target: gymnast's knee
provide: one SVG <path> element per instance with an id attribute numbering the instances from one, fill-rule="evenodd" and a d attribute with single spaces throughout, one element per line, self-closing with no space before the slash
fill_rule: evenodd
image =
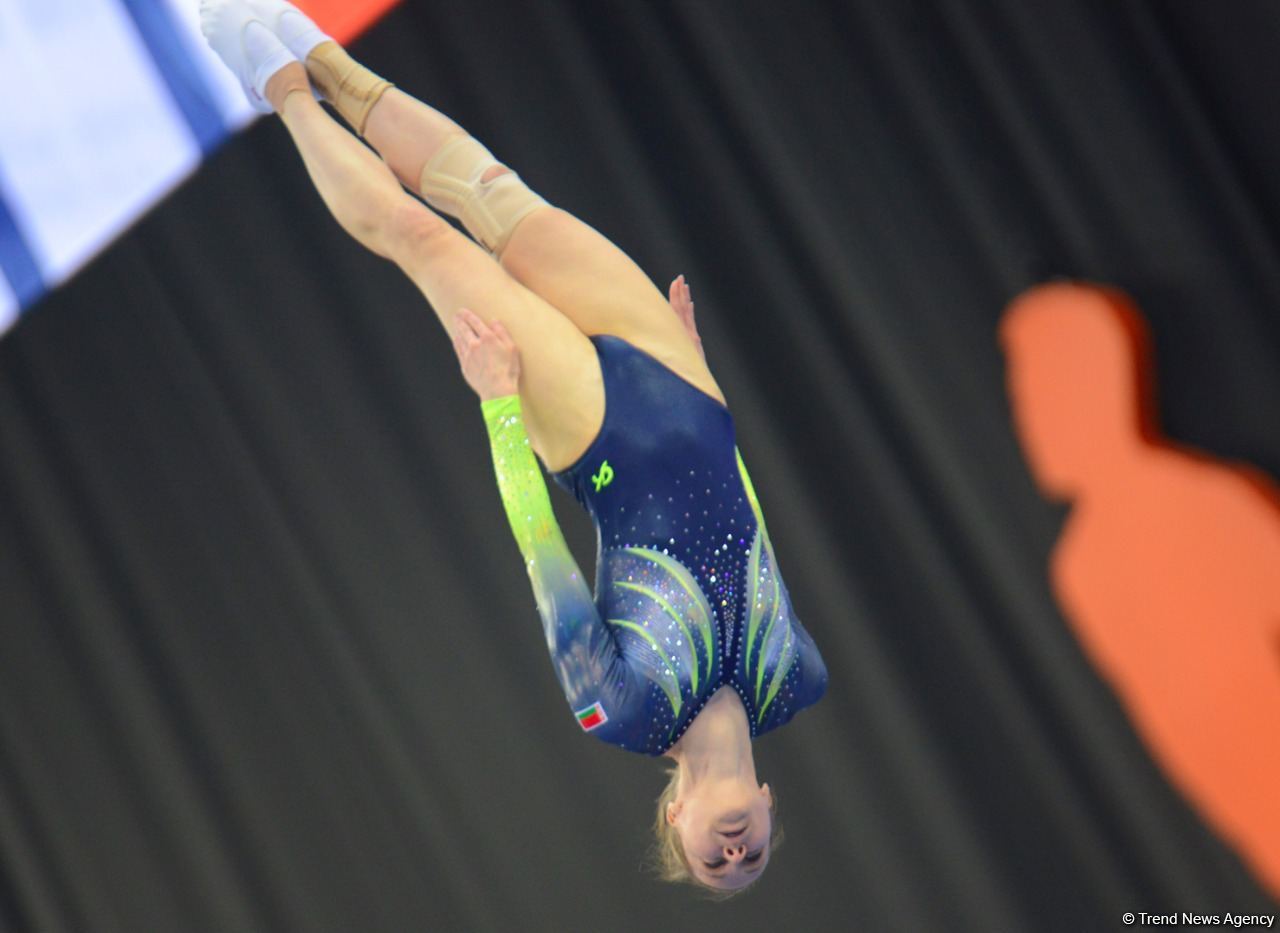
<path id="1" fill-rule="evenodd" d="M 515 172 L 498 162 L 485 147 L 469 135 L 459 134 L 448 138 L 422 168 L 419 189 L 424 199 L 436 209 L 460 219 L 466 229 L 482 246 L 496 256 L 500 256 L 516 227 L 524 218 L 548 202 L 528 188 Z"/>
<path id="2" fill-rule="evenodd" d="M 402 265 L 416 262 L 440 251 L 453 239 L 462 239 L 460 234 L 443 219 L 430 210 L 406 195 L 405 200 L 388 211 L 379 230 L 380 249 L 376 251 Z"/>

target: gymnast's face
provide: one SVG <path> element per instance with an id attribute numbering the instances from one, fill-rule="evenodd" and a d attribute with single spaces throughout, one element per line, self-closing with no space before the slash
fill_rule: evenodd
<path id="1" fill-rule="evenodd" d="M 695 794 L 679 799 L 668 808 L 668 819 L 679 831 L 691 871 L 700 882 L 714 888 L 737 889 L 753 882 L 768 864 L 772 827 L 771 796 L 767 783 L 757 788 L 737 782 L 726 781 L 706 785 Z"/>

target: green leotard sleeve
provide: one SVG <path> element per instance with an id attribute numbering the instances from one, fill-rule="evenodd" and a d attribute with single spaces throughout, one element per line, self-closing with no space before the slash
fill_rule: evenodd
<path id="1" fill-rule="evenodd" d="M 482 401 L 481 407 L 489 437 L 500 495 L 518 547 L 527 560 L 531 559 L 538 542 L 563 542 L 539 465 L 533 452 L 524 426 L 519 395 L 512 395 Z"/>
<path id="2" fill-rule="evenodd" d="M 579 721 L 603 738 L 616 737 L 623 725 L 620 694 L 631 682 L 612 631 L 601 618 L 586 582 L 564 539 L 553 512 L 547 487 L 525 430 L 518 394 L 482 401 L 482 411 L 488 431 L 500 496 L 514 537 L 523 556 L 554 667 L 564 693 Z M 600 721 L 604 716 L 613 717 L 606 727 L 597 730 L 586 723 Z M 604 712 L 589 713 L 593 705 Z"/>
<path id="3" fill-rule="evenodd" d="M 531 448 L 523 420 L 519 395 L 512 395 L 483 401 L 481 406 L 488 433 L 500 495 L 515 541 L 525 561 L 540 609 L 555 590 L 561 604 L 568 599 L 594 607 L 588 588 L 566 544 L 554 514 L 541 469 Z M 553 572 L 569 571 L 566 577 L 553 576 Z"/>

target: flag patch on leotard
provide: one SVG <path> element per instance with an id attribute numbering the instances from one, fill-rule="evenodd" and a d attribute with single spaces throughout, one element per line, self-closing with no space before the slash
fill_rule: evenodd
<path id="1" fill-rule="evenodd" d="M 589 707 L 574 713 L 584 731 L 590 731 L 607 722 L 608 718 L 601 703 L 597 701 Z"/>

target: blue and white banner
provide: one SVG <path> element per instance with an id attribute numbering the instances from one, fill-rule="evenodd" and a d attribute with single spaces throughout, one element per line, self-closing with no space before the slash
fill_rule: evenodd
<path id="1" fill-rule="evenodd" d="M 50 289 L 64 281 L 194 169 L 224 138 L 256 117 L 233 76 L 209 50 L 198 28 L 198 0 L 0 0 L 0 87 L 7 89 L 0 105 L 0 333 Z M 346 8 L 386 8 L 388 1 L 346 4 Z"/>

